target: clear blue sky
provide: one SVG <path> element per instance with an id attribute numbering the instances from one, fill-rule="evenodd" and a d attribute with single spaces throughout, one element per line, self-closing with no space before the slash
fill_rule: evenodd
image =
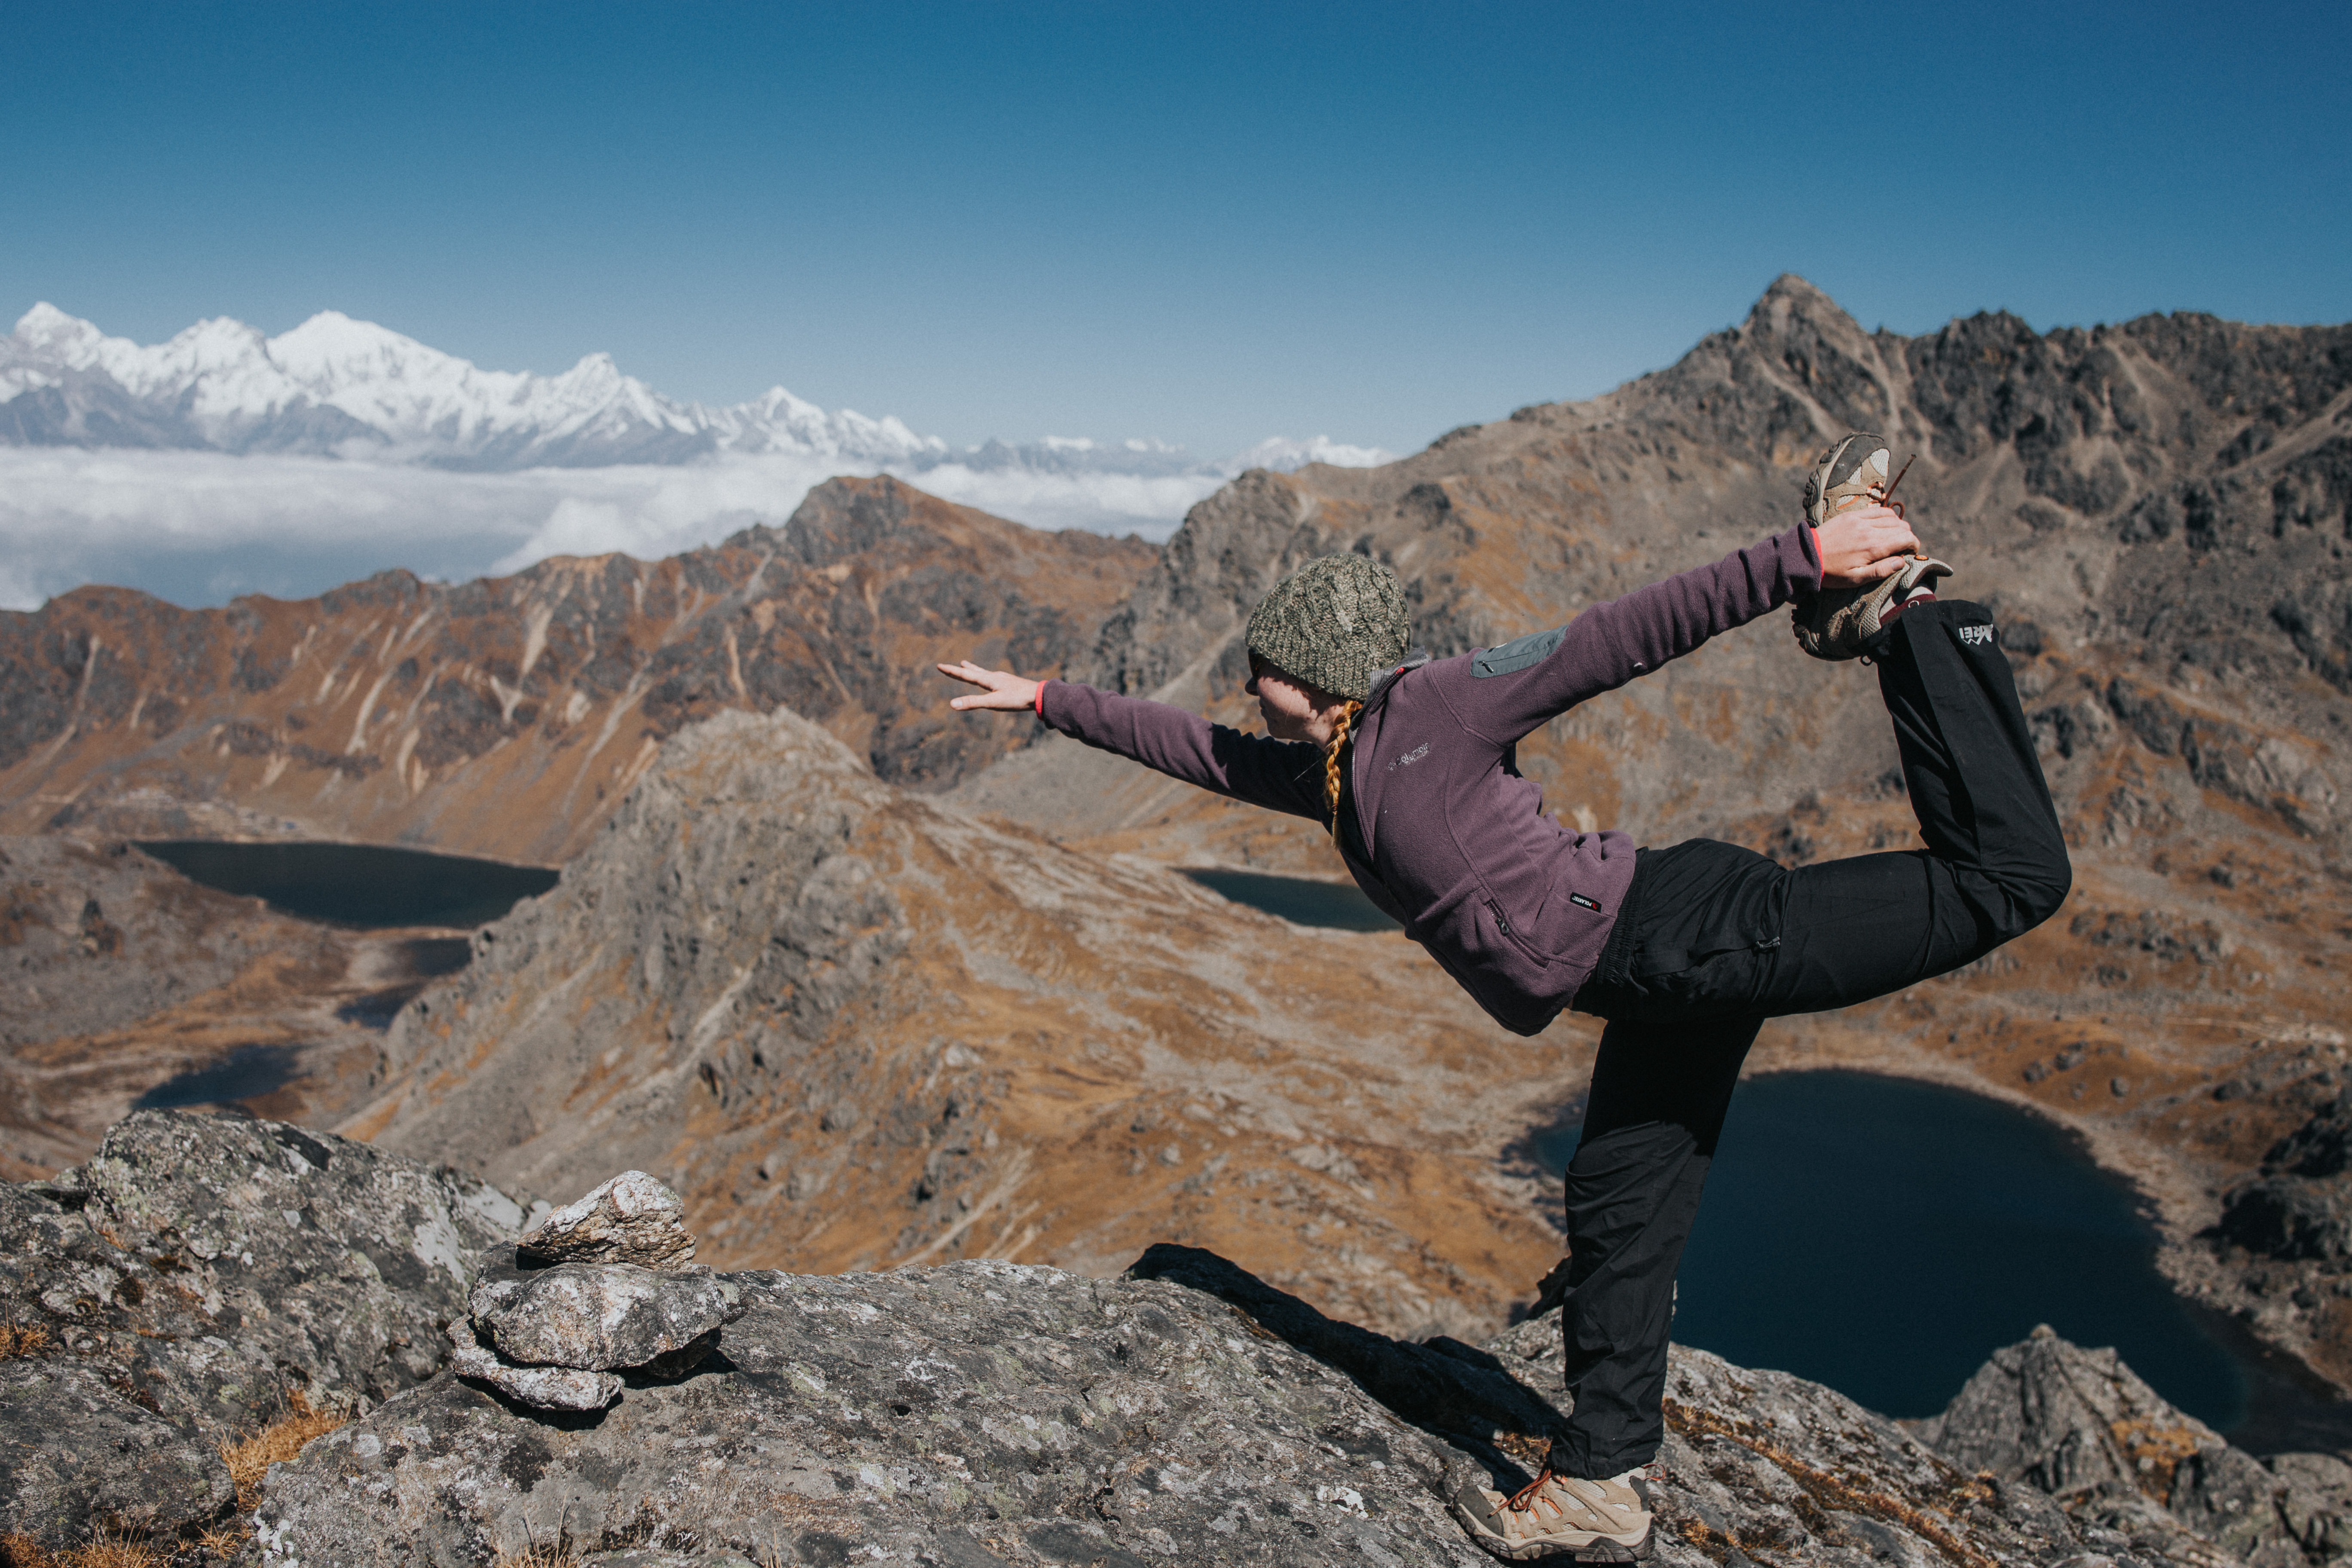
<path id="1" fill-rule="evenodd" d="M 370 319 L 491 367 L 554 371 L 599 348 L 665 393 L 732 402 L 772 384 L 955 438 L 1152 435 L 1217 455 L 1277 431 L 1413 448 L 1452 425 L 1611 385 L 1737 320 L 1777 272 L 1800 271 L 1870 324 L 1916 332 L 1981 308 L 2010 308 L 2042 328 L 2181 308 L 2295 323 L 2352 319 L 2352 8 L 2343 5 L 1794 6 L 1518 5 L 119 5 L 0 3 L 8 55 L 0 101 L 0 321 L 41 298 L 144 342 L 222 313 L 278 331 L 323 307 Z"/>

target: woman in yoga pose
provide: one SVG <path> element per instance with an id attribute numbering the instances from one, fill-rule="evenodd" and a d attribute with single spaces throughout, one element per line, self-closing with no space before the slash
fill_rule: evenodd
<path id="1" fill-rule="evenodd" d="M 1620 1559 L 1645 1544 L 1651 1517 L 1631 1479 L 1658 1451 L 1675 1276 L 1741 1063 L 1765 1018 L 1854 1005 L 1963 966 L 2055 913 L 2071 885 L 2066 848 L 1990 614 L 1931 590 L 1952 569 L 1927 556 L 1888 495 L 1886 443 L 1859 433 L 1832 445 L 1808 476 L 1804 522 L 1761 542 L 1583 613 L 1567 626 L 1441 660 L 1409 651 L 1404 595 L 1387 567 L 1352 553 L 1312 561 L 1265 595 L 1246 626 L 1252 680 L 1270 735 L 1253 737 L 1168 705 L 961 663 L 939 668 L 982 690 L 953 699 L 957 710 L 1029 710 L 1055 729 L 1203 788 L 1327 824 L 1357 883 L 1504 1026 L 1531 1037 L 1570 1007 L 1607 1020 L 1566 1195 L 1570 1249 L 1561 1315 L 1574 1409 L 1536 1480 L 1511 1498 L 1474 1486 L 1454 1500 L 1465 1529 L 1497 1557 Z M 1799 645 L 1817 658 L 1874 659 L 1925 847 L 1786 869 L 1755 852 L 1709 839 L 1640 850 L 1622 832 L 1577 832 L 1541 814 L 1541 791 L 1511 765 L 1513 744 L 1547 721 L 1786 604 L 1794 604 Z"/>

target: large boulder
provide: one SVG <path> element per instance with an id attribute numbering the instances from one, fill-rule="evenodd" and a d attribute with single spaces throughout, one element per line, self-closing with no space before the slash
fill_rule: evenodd
<path id="1" fill-rule="evenodd" d="M 2266 1152 L 2258 1173 L 2226 1194 L 2218 1235 L 2252 1253 L 2286 1260 L 2315 1260 L 2339 1271 L 2352 1256 L 2352 1089 L 2347 1089 Z"/>
<path id="2" fill-rule="evenodd" d="M 236 1495 L 220 1450 L 291 1408 L 297 1392 L 315 1409 L 356 1412 L 436 1376 L 450 1357 L 442 1325 L 464 1315 L 476 1258 L 492 1241 L 511 1239 L 529 1216 L 512 1199 L 471 1177 L 420 1165 L 349 1140 L 273 1122 L 150 1110 L 118 1122 L 88 1163 L 40 1183 L 0 1185 L 0 1289 L 7 1302 L 6 1360 L 0 1362 L 0 1531 L 22 1531 L 51 1550 L 82 1543 L 96 1528 L 163 1535 L 218 1518 Z"/>
<path id="3" fill-rule="evenodd" d="M 23 1534 L 53 1551 L 80 1544 L 100 1527 L 167 1532 L 222 1512 L 235 1495 L 231 1479 L 215 1447 L 203 1440 L 191 1421 L 166 1418 L 123 1399 L 89 1367 L 67 1359 L 0 1362 L 0 1534 Z"/>

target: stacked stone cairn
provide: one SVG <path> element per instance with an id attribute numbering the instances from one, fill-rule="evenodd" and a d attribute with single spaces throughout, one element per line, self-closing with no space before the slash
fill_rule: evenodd
<path id="1" fill-rule="evenodd" d="M 722 1329 L 746 1311 L 738 1285 L 691 1261 L 696 1248 L 678 1194 L 644 1172 L 631 1171 L 609 1180 L 573 1204 L 552 1213 L 516 1242 L 488 1248 L 479 1258 L 467 1318 L 450 1324 L 455 1372 L 534 1408 L 583 1413 L 602 1410 L 619 1399 L 626 1380 L 674 1381 L 690 1372 L 717 1348 Z"/>

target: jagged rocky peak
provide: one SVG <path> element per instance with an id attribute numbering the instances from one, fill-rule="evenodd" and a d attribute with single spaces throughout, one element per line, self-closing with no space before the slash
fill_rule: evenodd
<path id="1" fill-rule="evenodd" d="M 2332 1560 L 2352 1546 L 2352 1464 L 2334 1454 L 2292 1454 L 2259 1461 L 2164 1400 L 2109 1350 L 2085 1350 L 2069 1343 L 2044 1324 L 2025 1341 L 1996 1352 L 1940 1415 L 1918 1425 L 1919 1436 L 1958 1464 L 2002 1482 L 2023 1482 L 2054 1500 L 2077 1524 L 2128 1537 L 2144 1553 L 2167 1561 L 2195 1561 L 2200 1546 L 2217 1545 L 2258 1568 L 2280 1568 Z"/>

